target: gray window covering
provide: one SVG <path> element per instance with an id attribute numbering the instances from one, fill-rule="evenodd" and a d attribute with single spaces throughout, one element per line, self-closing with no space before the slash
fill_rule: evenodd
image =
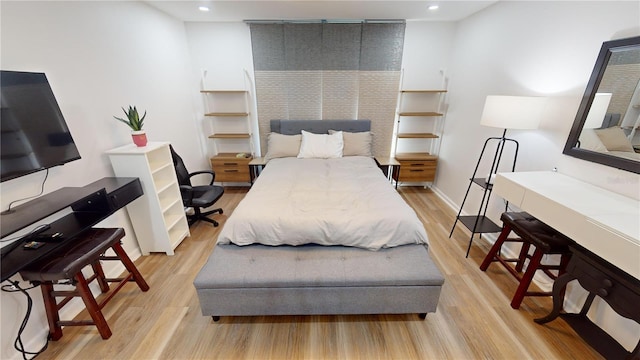
<path id="1" fill-rule="evenodd" d="M 261 139 L 261 150 L 264 155 L 270 119 L 371 119 L 374 136 L 374 154 L 387 157 L 390 151 L 402 58 L 405 25 L 402 21 L 387 23 L 283 23 L 250 23 L 254 64 L 258 117 Z"/>

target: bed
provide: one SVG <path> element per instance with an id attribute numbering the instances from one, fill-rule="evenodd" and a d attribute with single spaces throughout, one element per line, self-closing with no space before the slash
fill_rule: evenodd
<path id="1" fill-rule="evenodd" d="M 271 124 L 272 132 L 289 136 L 309 130 L 313 134 L 334 134 L 320 137 L 306 134 L 299 149 L 309 149 L 310 138 L 337 139 L 336 132 L 343 131 L 338 138 L 343 139 L 341 156 L 318 158 L 314 155 L 301 159 L 291 155 L 298 150 L 284 150 L 275 158 L 271 158 L 251 189 L 226 221 L 212 253 L 194 281 L 203 315 L 217 319 L 222 316 L 359 314 L 417 313 L 423 318 L 430 312 L 435 312 L 444 278 L 429 256 L 427 234 L 416 214 L 393 188 L 372 157 L 358 152 L 349 134 L 363 138 L 371 126 L 368 120 L 348 120 L 296 121 L 274 120 Z M 269 139 L 269 145 L 276 149 L 277 144 Z"/>
<path id="2" fill-rule="evenodd" d="M 617 126 L 613 126 L 613 127 L 594 129 L 587 128 L 583 129 L 579 137 L 581 149 L 604 153 L 613 156 L 631 160 L 640 161 L 640 153 L 636 152 L 634 147 L 627 137 L 627 136 L 621 128 Z"/>

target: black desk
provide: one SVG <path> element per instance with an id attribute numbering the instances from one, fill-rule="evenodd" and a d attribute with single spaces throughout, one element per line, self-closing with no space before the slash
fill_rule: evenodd
<path id="1" fill-rule="evenodd" d="M 48 216 L 56 213 L 70 206 L 74 211 L 50 223 L 50 228 L 43 234 L 52 234 L 58 232 L 63 234 L 62 239 L 54 242 L 49 242 L 41 248 L 34 250 L 26 250 L 20 245 L 7 254 L 3 256 L 0 262 L 1 272 L 1 282 L 6 280 L 17 273 L 26 266 L 59 249 L 73 242 L 75 237 L 108 217 L 143 194 L 142 187 L 138 178 L 125 178 L 107 177 L 82 187 L 65 187 L 16 207 L 14 212 L 1 215 L 0 219 L 2 223 L 1 236 L 4 237 L 28 226 Z M 4 247 L 9 248 L 11 244 Z"/>
<path id="2" fill-rule="evenodd" d="M 563 319 L 585 340 L 596 350 L 607 359 L 640 359 L 640 339 L 633 352 L 628 352 L 612 337 L 596 325 L 587 317 L 587 313 L 596 295 L 606 301 L 615 312 L 624 317 L 640 323 L 640 281 L 580 245 L 572 245 L 571 249 L 573 254 L 564 274 L 558 277 L 553 284 L 553 308 L 550 314 L 542 318 L 533 320 L 541 325 L 559 317 Z M 576 279 L 582 287 L 589 292 L 588 296 L 580 312 L 575 314 L 562 312 L 564 299 L 563 292 L 567 284 Z"/>

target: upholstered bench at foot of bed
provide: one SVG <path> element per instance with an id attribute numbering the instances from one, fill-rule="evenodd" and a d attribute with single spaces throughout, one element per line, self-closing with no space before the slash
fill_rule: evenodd
<path id="1" fill-rule="evenodd" d="M 337 246 L 306 245 L 297 247 L 287 246 L 272 247 L 260 245 L 241 246 L 231 245 L 217 245 L 206 263 L 194 281 L 203 315 L 216 317 L 223 316 L 356 314 L 418 313 L 423 317 L 430 312 L 435 312 L 444 278 L 430 258 L 426 247 L 422 245 L 408 245 L 376 251 Z"/>

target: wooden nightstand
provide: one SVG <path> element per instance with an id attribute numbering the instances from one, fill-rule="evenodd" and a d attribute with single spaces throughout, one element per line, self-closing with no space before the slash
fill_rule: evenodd
<path id="1" fill-rule="evenodd" d="M 262 170 L 268 161 L 266 159 L 262 157 L 257 157 L 259 158 L 253 158 L 248 164 L 250 169 L 251 185 L 259 175 Z"/>
<path id="2" fill-rule="evenodd" d="M 410 182 L 431 182 L 435 179 L 435 175 L 437 166 L 437 156 L 426 153 L 398 153 L 395 157 L 400 164 L 400 170 L 393 172 L 393 179 L 397 182 L 401 181 Z"/>
<path id="3" fill-rule="evenodd" d="M 395 158 L 385 157 L 375 157 L 374 159 L 387 178 L 389 178 L 391 173 L 392 174 L 398 171 L 397 169 L 400 165 L 400 164 Z"/>
<path id="4" fill-rule="evenodd" d="M 251 178 L 249 168 L 249 163 L 252 159 L 252 157 L 245 158 L 243 157 L 236 157 L 236 153 L 220 153 L 210 159 L 212 168 L 216 172 L 215 182 L 251 182 Z"/>

